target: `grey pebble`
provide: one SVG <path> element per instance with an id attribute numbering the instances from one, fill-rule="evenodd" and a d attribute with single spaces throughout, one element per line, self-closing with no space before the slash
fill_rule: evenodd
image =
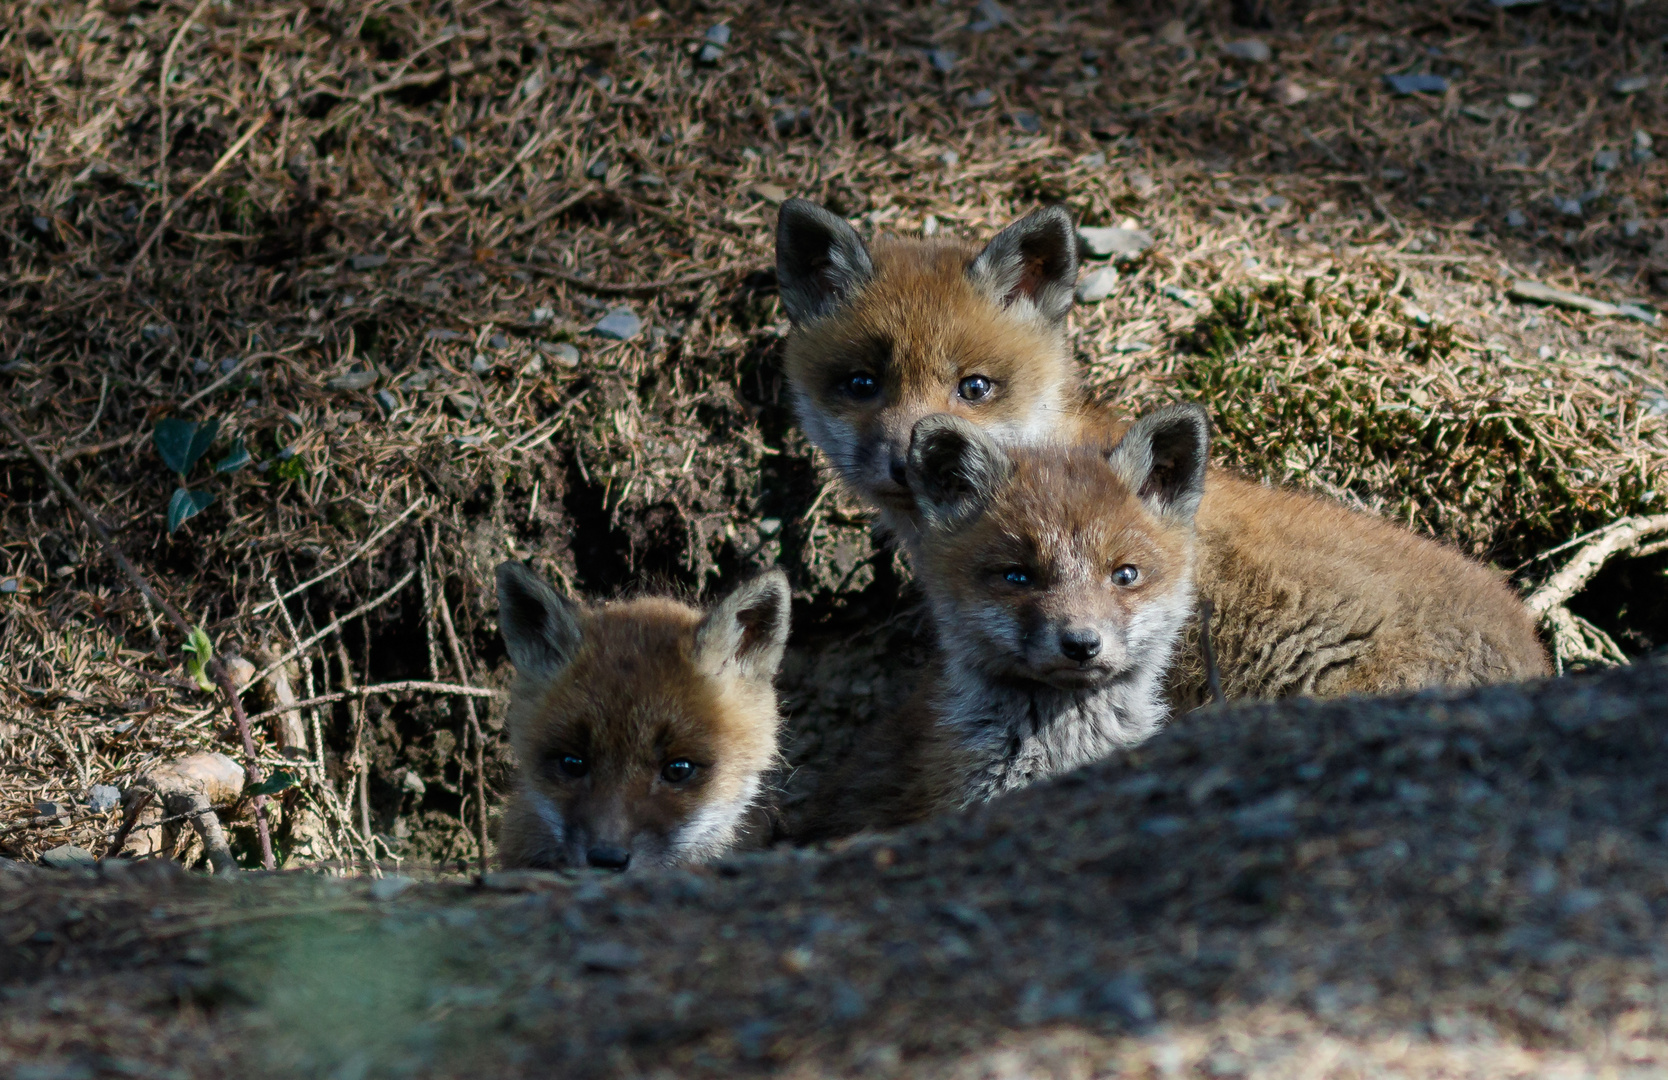
<path id="1" fill-rule="evenodd" d="M 1647 76 L 1635 75 L 1618 78 L 1612 84 L 1612 91 L 1619 96 L 1627 96 L 1647 89 L 1651 84 L 1651 79 Z"/>
<path id="2" fill-rule="evenodd" d="M 963 107 L 969 109 L 979 109 L 988 107 L 994 103 L 995 99 L 994 93 L 988 89 L 982 88 L 962 95 L 960 101 Z"/>
<path id="3" fill-rule="evenodd" d="M 1595 153 L 1593 163 L 1595 169 L 1602 172 L 1611 171 L 1619 167 L 1621 161 L 1619 152 L 1611 150 L 1602 150 Z"/>
<path id="4" fill-rule="evenodd" d="M 53 869 L 64 870 L 96 866 L 97 859 L 85 849 L 73 844 L 65 844 L 46 851 L 40 857 L 40 864 Z"/>
<path id="5" fill-rule="evenodd" d="M 1289 200 L 1282 195 L 1272 194 L 1260 199 L 1259 204 L 1266 212 L 1275 212 L 1284 208 L 1289 204 Z"/>
<path id="6" fill-rule="evenodd" d="M 1113 266 L 1104 266 L 1092 271 L 1078 281 L 1075 291 L 1075 295 L 1078 302 L 1087 304 L 1100 302 L 1108 298 L 1116 288 L 1118 277 L 1118 271 Z"/>
<path id="7" fill-rule="evenodd" d="M 1129 258 L 1139 254 L 1153 244 L 1153 236 L 1146 231 L 1112 227 L 1079 227 L 1078 232 L 1081 246 L 1084 252 L 1093 257 L 1102 258 L 1114 257 Z"/>
<path id="8" fill-rule="evenodd" d="M 1408 95 L 1418 93 L 1445 93 L 1449 87 L 1449 80 L 1441 76 L 1425 74 L 1387 74 L 1382 77 L 1391 90 L 1398 95 Z"/>
<path id="9" fill-rule="evenodd" d="M 1252 63 L 1267 63 L 1272 57 L 1271 47 L 1265 42 L 1255 37 L 1225 43 L 1221 50 L 1224 54 L 1236 59 Z"/>
<path id="10" fill-rule="evenodd" d="M 1028 111 L 1020 111 L 1011 114 L 1011 119 L 1018 128 L 1027 134 L 1038 134 L 1041 130 L 1041 122 L 1035 113 Z"/>
<path id="11" fill-rule="evenodd" d="M 629 306 L 621 305 L 610 310 L 593 328 L 592 332 L 598 336 L 612 340 L 627 341 L 636 337 L 643 330 L 643 321 Z"/>
<path id="12" fill-rule="evenodd" d="M 1505 221 L 1508 226 L 1515 229 L 1525 227 L 1528 223 L 1528 219 L 1524 212 L 1518 209 L 1510 209 L 1505 215 Z"/>
<path id="13" fill-rule="evenodd" d="M 378 376 L 375 371 L 365 370 L 347 372 L 329 379 L 326 384 L 329 389 L 340 391 L 360 391 L 368 389 L 377 381 Z"/>
<path id="14" fill-rule="evenodd" d="M 121 793 L 119 789 L 110 785 L 93 785 L 88 792 L 88 804 L 92 812 L 102 814 L 114 809 L 121 802 Z"/>
<path id="15" fill-rule="evenodd" d="M 721 47 L 727 46 L 731 39 L 732 33 L 731 27 L 727 24 L 721 23 L 710 27 L 705 33 L 705 39 L 708 43 Z"/>
<path id="16" fill-rule="evenodd" d="M 941 73 L 951 73 L 955 68 L 959 59 L 957 53 L 953 50 L 941 47 L 932 49 L 927 52 L 927 58 L 934 69 Z"/>
<path id="17" fill-rule="evenodd" d="M 353 270 L 360 271 L 376 268 L 385 265 L 388 261 L 387 254 L 361 254 L 350 257 L 350 265 Z"/>

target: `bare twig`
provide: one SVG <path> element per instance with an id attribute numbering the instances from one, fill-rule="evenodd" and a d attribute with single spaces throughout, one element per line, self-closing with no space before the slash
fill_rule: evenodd
<path id="1" fill-rule="evenodd" d="M 355 687 L 350 689 L 312 697 L 258 713 L 250 717 L 250 722 L 254 723 L 289 712 L 347 700 L 351 698 L 363 698 L 378 695 L 417 692 L 490 699 L 502 696 L 499 691 L 455 684 L 424 680 L 406 680 Z"/>
<path id="2" fill-rule="evenodd" d="M 173 606 L 156 593 L 145 577 L 123 553 L 91 509 L 74 491 L 45 457 L 38 451 L 7 410 L 0 409 L 0 422 L 82 517 L 111 558 L 147 600 L 163 611 L 186 639 L 192 637 L 193 629 Z M 206 668 L 221 690 L 231 710 L 242 742 L 245 755 L 244 769 L 250 785 L 260 783 L 261 775 L 249 724 L 237 691 L 224 664 L 217 653 L 212 651 Z M 276 869 L 264 796 L 255 796 L 254 803 L 263 869 Z"/>
<path id="3" fill-rule="evenodd" d="M 1526 606 L 1537 615 L 1548 632 L 1557 669 L 1561 673 L 1568 662 L 1611 664 L 1627 664 L 1627 655 L 1604 631 L 1569 610 L 1567 602 L 1583 589 L 1607 562 L 1618 555 L 1637 554 L 1657 547 L 1657 543 L 1646 543 L 1668 531 L 1668 514 L 1645 517 L 1624 518 L 1591 533 L 1587 541 L 1566 564 L 1525 600 Z"/>
<path id="4" fill-rule="evenodd" d="M 103 857 L 107 859 L 119 854 L 136 824 L 142 812 L 154 797 L 154 792 L 147 789 L 141 791 L 133 800 L 125 812 L 122 822 L 113 836 Z"/>
<path id="5" fill-rule="evenodd" d="M 604 283 L 535 264 L 516 264 L 515 268 L 537 275 L 549 278 L 598 295 L 646 295 L 702 283 L 727 274 L 738 271 L 740 267 L 725 267 L 676 278 L 634 283 Z"/>
<path id="6" fill-rule="evenodd" d="M 474 60 L 458 61 L 437 69 L 404 75 L 374 85 L 359 94 L 358 99 L 361 103 L 367 103 L 380 95 L 410 88 L 423 87 L 448 78 L 456 79 L 467 75 L 484 66 L 489 66 L 496 61 L 496 55 L 478 62 Z"/>
<path id="7" fill-rule="evenodd" d="M 163 213 L 157 225 L 142 244 L 128 267 L 128 277 L 130 281 L 136 267 L 142 262 L 151 246 L 161 235 L 171 220 L 174 213 L 179 207 L 185 205 L 193 197 L 228 164 L 269 121 L 271 114 L 263 114 L 251 124 L 241 137 L 226 150 L 207 173 L 202 177 L 177 201 L 165 205 Z"/>
<path id="8" fill-rule="evenodd" d="M 302 592 L 308 588 L 345 570 L 361 557 L 370 551 L 375 543 L 405 520 L 426 501 L 427 496 L 418 496 L 400 515 L 377 531 L 340 563 L 329 569 L 297 585 L 273 599 L 256 605 L 251 613 L 260 615 L 274 606 Z"/>
<path id="9" fill-rule="evenodd" d="M 474 783 L 477 806 L 477 838 L 479 849 L 479 866 L 482 876 L 488 871 L 487 828 L 484 775 L 484 738 L 473 698 L 465 697 L 464 702 L 474 746 Z M 445 594 L 443 581 L 435 580 L 433 594 L 459 680 L 468 683 L 469 675 Z"/>
<path id="10" fill-rule="evenodd" d="M 270 663 L 249 680 L 246 689 L 254 686 L 290 661 L 302 655 L 309 648 L 338 630 L 344 623 L 380 606 L 399 592 L 417 575 L 415 567 L 381 595 L 352 610 L 346 615 L 338 618 L 288 652 Z"/>

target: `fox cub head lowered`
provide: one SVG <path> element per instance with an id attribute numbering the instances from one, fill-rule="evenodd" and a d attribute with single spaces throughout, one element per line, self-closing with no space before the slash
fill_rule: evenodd
<path id="1" fill-rule="evenodd" d="M 846 221 L 815 203 L 793 198 L 782 205 L 777 228 L 777 271 L 782 302 L 794 325 L 786 346 L 785 367 L 802 426 L 857 493 L 881 510 L 885 525 L 906 540 L 912 535 L 914 511 L 906 471 L 911 429 L 923 416 L 946 413 L 967 418 L 1005 442 L 1032 442 L 1062 435 L 1062 425 L 1073 423 L 1078 391 L 1064 329 L 1077 273 L 1077 237 L 1069 215 L 1058 207 L 1038 211 L 1007 227 L 983 248 L 951 240 L 882 240 L 871 250 Z"/>
<path id="2" fill-rule="evenodd" d="M 567 601 L 521 563 L 504 563 L 497 570 L 501 630 L 518 675 L 508 719 L 520 769 L 519 790 L 505 814 L 500 845 L 505 866 L 542 868 L 670 865 L 715 857 L 728 849 L 776 757 L 779 716 L 773 682 L 788 636 L 790 591 L 784 574 L 772 570 L 742 585 L 705 614 L 668 599 L 643 599 L 588 608 Z"/>
<path id="3" fill-rule="evenodd" d="M 975 424 L 952 416 L 932 416 L 916 423 L 908 461 L 909 478 L 923 526 L 916 567 L 933 608 L 941 648 L 951 669 L 993 684 L 1040 684 L 1065 691 L 1119 686 L 1157 690 L 1193 601 L 1194 516 L 1203 495 L 1209 424 L 1197 406 L 1170 406 L 1138 420 L 1115 448 L 1043 446 L 1002 448 Z"/>

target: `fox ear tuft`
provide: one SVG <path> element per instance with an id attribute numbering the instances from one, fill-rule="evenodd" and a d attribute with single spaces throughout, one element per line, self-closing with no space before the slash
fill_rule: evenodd
<path id="1" fill-rule="evenodd" d="M 1120 444 L 1107 455 L 1109 464 L 1154 513 L 1185 523 L 1192 522 L 1204 493 L 1210 429 L 1206 411 L 1197 405 L 1171 405 L 1140 418 L 1129 429 Z"/>
<path id="2" fill-rule="evenodd" d="M 1003 229 L 971 263 L 967 272 L 972 281 L 1001 306 L 1028 308 L 1052 325 L 1062 322 L 1071 306 L 1076 283 L 1078 238 L 1069 214 L 1061 207 L 1049 207 L 1031 213 Z"/>
<path id="3" fill-rule="evenodd" d="M 743 677 L 755 681 L 770 682 L 780 666 L 788 638 L 791 591 L 785 574 L 780 569 L 772 569 L 740 585 L 719 602 L 704 618 L 696 632 L 695 657 L 699 666 L 715 674 L 734 664 Z"/>
<path id="4" fill-rule="evenodd" d="M 500 628 L 513 664 L 522 676 L 534 678 L 549 678 L 559 673 L 572 659 L 582 640 L 577 607 L 557 593 L 550 585 L 521 562 L 502 563 L 496 570 Z"/>
<path id="5" fill-rule="evenodd" d="M 792 322 L 802 324 L 827 315 L 847 300 L 873 276 L 873 267 L 866 245 L 847 221 L 818 204 L 798 198 L 786 200 L 780 207 L 777 226 L 776 257 L 779 296 Z"/>
<path id="6" fill-rule="evenodd" d="M 912 429 L 907 468 L 907 483 L 925 520 L 938 527 L 951 527 L 980 511 L 1010 474 L 1013 467 L 1006 453 L 979 426 L 949 414 L 933 414 L 919 420 Z"/>

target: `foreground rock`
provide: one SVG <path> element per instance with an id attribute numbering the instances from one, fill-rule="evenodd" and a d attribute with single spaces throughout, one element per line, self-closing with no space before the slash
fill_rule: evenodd
<path id="1" fill-rule="evenodd" d="M 1661 659 L 1601 676 L 1456 696 L 1250 707 L 1191 715 L 1139 752 L 949 821 L 832 850 L 771 852 L 700 870 L 609 878 L 495 874 L 488 890 L 436 883 L 373 895 L 367 883 L 292 876 L 190 879 L 141 865 L 104 878 L 13 868 L 0 873 L 0 971 L 11 999 L 0 1019 L 0 1066 L 94 1070 L 97 1061 L 181 1074 L 687 1076 L 782 1072 L 797 1076 L 1385 1075 L 1659 1075 L 1668 1061 L 1668 850 L 1668 663 Z"/>

